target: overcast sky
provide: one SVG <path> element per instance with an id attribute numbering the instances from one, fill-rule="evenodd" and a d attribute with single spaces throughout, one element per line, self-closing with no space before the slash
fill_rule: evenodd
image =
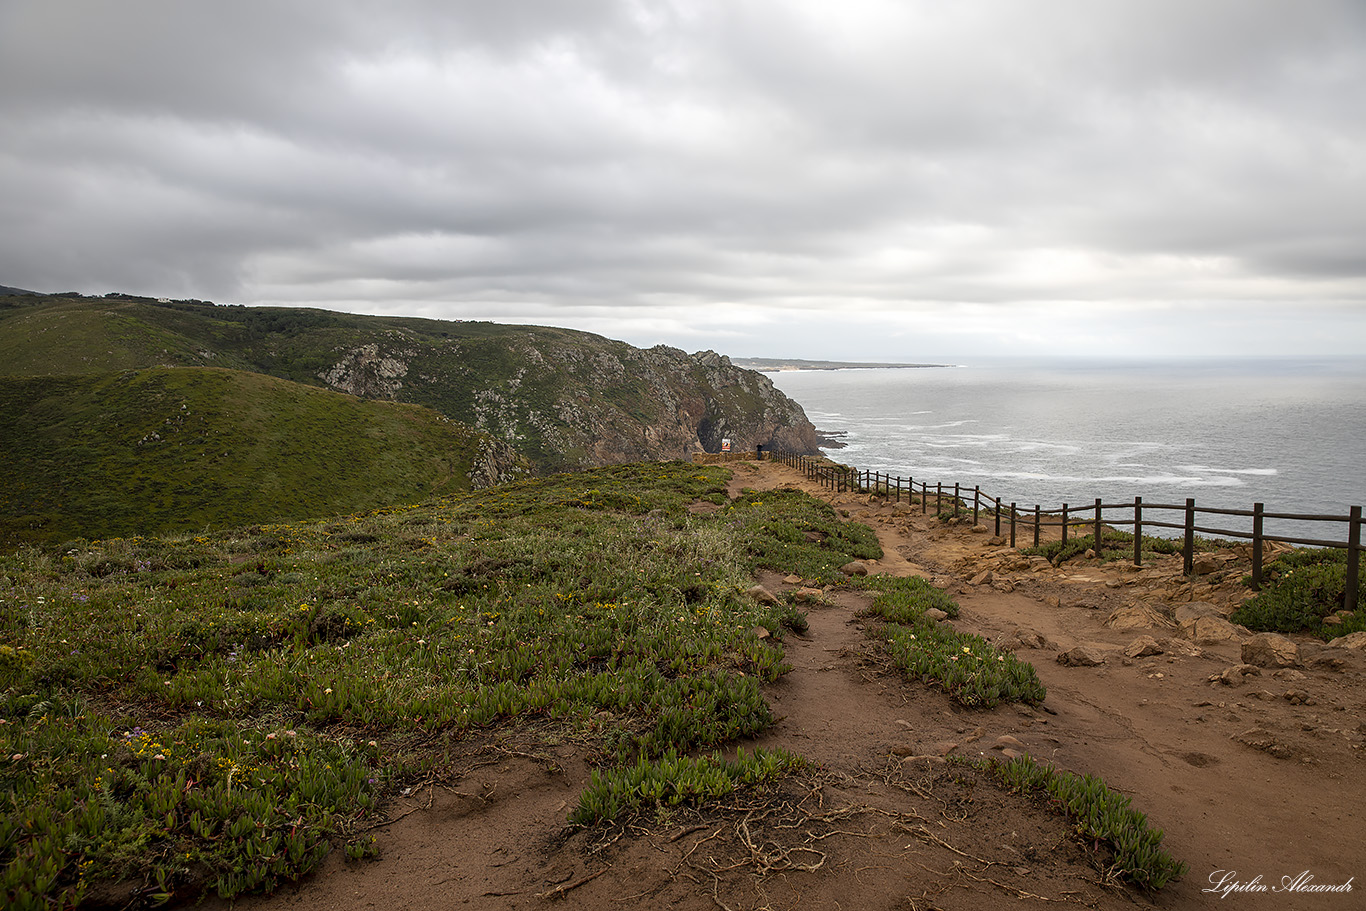
<path id="1" fill-rule="evenodd" d="M 998 0 L 638 0 L 231 0 L 0 0 L 0 283 L 47 292 L 77 290 L 569 326 L 647 346 L 662 343 L 739 355 L 918 360 L 972 353 L 1366 353 L 1366 3 L 1264 0 Z"/>

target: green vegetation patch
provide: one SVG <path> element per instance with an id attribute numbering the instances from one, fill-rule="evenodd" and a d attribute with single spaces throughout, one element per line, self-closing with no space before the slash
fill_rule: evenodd
<path id="1" fill-rule="evenodd" d="M 801 622 L 789 608 L 759 605 L 747 594 L 755 567 L 788 555 L 822 574 L 869 550 L 867 539 L 842 527 L 819 502 L 798 493 L 781 495 L 782 509 L 754 502 L 694 515 L 689 505 L 725 499 L 726 470 L 674 462 L 619 467 L 518 483 L 432 502 L 316 521 L 252 525 L 221 532 L 166 538 L 75 539 L 0 557 L 0 813 L 1 904 L 14 909 L 76 903 L 92 884 L 130 877 L 152 884 L 149 894 L 261 890 L 310 871 L 331 846 L 365 854 L 363 832 L 378 820 L 377 806 L 403 786 L 447 769 L 451 752 L 467 753 L 503 735 L 575 741 L 598 760 L 607 779 L 628 767 L 667 768 L 674 758 L 759 733 L 774 721 L 761 687 L 787 671 L 780 643 L 755 633 Z"/>
<path id="2" fill-rule="evenodd" d="M 745 531 L 744 540 L 749 559 L 755 567 L 797 574 L 820 585 L 848 581 L 838 568 L 854 559 L 879 559 L 883 554 L 875 533 L 865 525 L 841 521 L 831 505 L 792 488 L 781 488 L 760 493 L 746 491 L 721 513 L 722 519 Z"/>
<path id="3" fill-rule="evenodd" d="M 926 610 L 941 609 L 950 619 L 959 616 L 959 607 L 951 597 L 921 577 L 892 577 L 879 574 L 863 578 L 859 584 L 861 588 L 874 593 L 874 601 L 863 615 L 876 617 L 885 621 L 906 625 L 911 625 L 921 621 Z"/>
<path id="4" fill-rule="evenodd" d="M 759 750 L 751 754 L 740 749 L 735 760 L 726 760 L 719 753 L 693 758 L 671 750 L 653 762 L 643 757 L 633 764 L 601 772 L 594 769 L 590 784 L 581 795 L 579 806 L 570 815 L 570 822 L 583 825 L 607 824 L 652 810 L 719 800 L 744 787 L 754 788 L 769 784 L 792 772 L 807 768 L 806 761 L 784 750 Z"/>
<path id="5" fill-rule="evenodd" d="M 1303 548 L 1280 556 L 1266 565 L 1262 590 L 1252 598 L 1244 602 L 1229 619 L 1254 630 L 1286 633 L 1305 632 L 1327 640 L 1366 628 L 1366 586 L 1360 588 L 1356 605 L 1346 605 L 1346 549 L 1313 549 Z M 1331 618 L 1339 622 L 1326 622 Z"/>
<path id="6" fill-rule="evenodd" d="M 895 578 L 878 575 L 865 578 L 860 586 L 876 593 L 873 603 L 862 615 L 885 621 L 876 632 L 888 657 L 907 678 L 938 686 L 964 707 L 991 707 L 1004 702 L 1042 703 L 1047 692 L 1032 665 L 996 647 L 980 636 L 958 632 L 948 625 L 925 618 L 925 611 L 935 607 L 952 618 L 958 616 L 958 605 L 947 595 L 919 577 Z"/>
<path id="7" fill-rule="evenodd" d="M 1005 786 L 1020 793 L 1045 795 L 1075 823 L 1079 834 L 1086 838 L 1104 842 L 1113 852 L 1112 871 L 1124 879 L 1148 890 L 1158 890 L 1189 872 L 1185 864 L 1175 860 L 1161 848 L 1164 832 L 1150 826 L 1145 815 L 1132 808 L 1128 798 L 1112 790 L 1099 778 L 1058 770 L 1049 764 L 1039 764 L 1032 757 L 1022 756 L 1008 761 L 991 763 L 987 767 Z"/>
<path id="8" fill-rule="evenodd" d="M 469 475 L 485 436 L 419 406 L 370 401 L 250 373 L 204 368 L 156 368 L 115 374 L 34 378 L 0 377 L 0 448 L 8 479 L 0 493 L 0 548 L 23 542 L 55 543 L 67 539 L 174 533 L 253 522 L 277 521 L 421 500 L 471 489 Z"/>
<path id="9" fill-rule="evenodd" d="M 885 648 L 894 663 L 907 677 L 939 686 L 956 701 L 965 706 L 990 708 L 1003 702 L 1041 703 L 1047 694 L 1032 665 L 998 649 L 982 637 L 958 632 L 941 624 L 925 621 L 910 627 L 894 624 L 883 625 L 881 632 Z"/>

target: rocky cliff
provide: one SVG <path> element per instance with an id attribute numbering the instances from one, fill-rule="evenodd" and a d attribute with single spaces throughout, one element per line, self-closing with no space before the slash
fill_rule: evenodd
<path id="1" fill-rule="evenodd" d="M 316 377 L 334 388 L 367 397 L 382 397 L 428 405 L 509 443 L 543 470 L 560 470 L 638 460 L 690 457 L 696 451 L 718 452 L 726 438 L 736 450 L 760 446 L 814 453 L 820 440 L 800 406 L 775 388 L 766 375 L 734 366 L 727 357 L 708 350 L 693 355 L 664 345 L 644 350 L 586 333 L 503 326 L 507 331 L 494 337 L 477 335 L 438 343 L 397 332 L 363 345 L 338 347 L 334 362 L 318 372 Z"/>

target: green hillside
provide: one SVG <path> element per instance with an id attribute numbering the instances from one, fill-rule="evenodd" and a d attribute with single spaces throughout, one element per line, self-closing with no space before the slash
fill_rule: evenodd
<path id="1" fill-rule="evenodd" d="M 253 373 L 222 369 L 158 368 L 78 375 L 0 378 L 0 548 L 20 543 L 194 531 L 206 528 L 354 512 L 469 490 L 471 469 L 493 441 L 424 407 L 372 401 Z M 108 316 L 81 314 L 70 317 L 70 327 Z M 146 341 L 138 337 L 114 357 L 134 361 L 127 353 Z"/>
<path id="2" fill-rule="evenodd" d="M 0 373 L 25 376 L 88 374 L 161 366 L 216 367 L 250 371 L 370 398 L 425 405 L 508 443 L 544 473 L 647 459 L 686 458 L 696 449 L 719 450 L 721 439 L 731 439 L 738 449 L 763 445 L 816 453 L 819 440 L 802 410 L 760 373 L 740 369 L 713 352 L 690 355 L 661 345 L 645 350 L 589 333 L 556 328 L 346 314 L 313 309 L 221 306 L 199 301 L 162 301 L 118 295 L 99 298 L 52 295 L 0 297 Z"/>

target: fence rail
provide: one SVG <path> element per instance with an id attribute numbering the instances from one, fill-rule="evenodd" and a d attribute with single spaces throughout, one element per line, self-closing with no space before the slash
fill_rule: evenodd
<path id="1" fill-rule="evenodd" d="M 1346 549 L 1347 561 L 1344 607 L 1353 610 L 1357 602 L 1363 525 L 1362 506 L 1351 506 L 1348 515 L 1271 513 L 1259 502 L 1250 510 L 1198 507 L 1193 497 L 1180 504 L 1146 503 L 1137 495 L 1132 502 L 1105 503 L 1097 497 L 1092 505 L 1063 505 L 1045 510 L 1037 504 L 1022 511 L 1017 502 L 1004 503 L 1000 497 L 988 497 L 976 485 L 969 489 L 960 484 L 931 483 L 832 463 L 827 459 L 777 450 L 764 450 L 759 456 L 795 467 L 835 492 L 875 489 L 900 502 L 903 494 L 909 504 L 918 492 L 923 513 L 928 513 L 930 497 L 934 498 L 936 516 L 950 509 L 956 518 L 971 509 L 974 525 L 979 524 L 983 513 L 994 519 L 996 536 L 1001 537 L 1003 516 L 1008 523 L 1010 547 L 1017 547 L 1017 530 L 1021 525 L 1032 531 L 1033 546 L 1038 546 L 1044 527 L 1059 527 L 1062 543 L 1067 542 L 1071 528 L 1089 529 L 1081 534 L 1093 534 L 1098 555 L 1104 547 L 1104 528 L 1133 527 L 1133 565 L 1142 566 L 1142 540 L 1145 527 L 1180 530 L 1185 574 L 1193 573 L 1196 534 L 1251 540 L 1252 546 L 1252 587 L 1259 590 L 1263 582 L 1264 546 L 1268 542 Z M 1265 532 L 1265 520 L 1287 520 L 1346 525 L 1345 540 L 1278 535 Z M 1252 518 L 1252 532 L 1196 524 L 1199 517 L 1215 515 Z M 1178 513 L 1181 521 L 1171 521 L 1171 513 Z M 1153 513 L 1167 518 L 1152 518 Z"/>

